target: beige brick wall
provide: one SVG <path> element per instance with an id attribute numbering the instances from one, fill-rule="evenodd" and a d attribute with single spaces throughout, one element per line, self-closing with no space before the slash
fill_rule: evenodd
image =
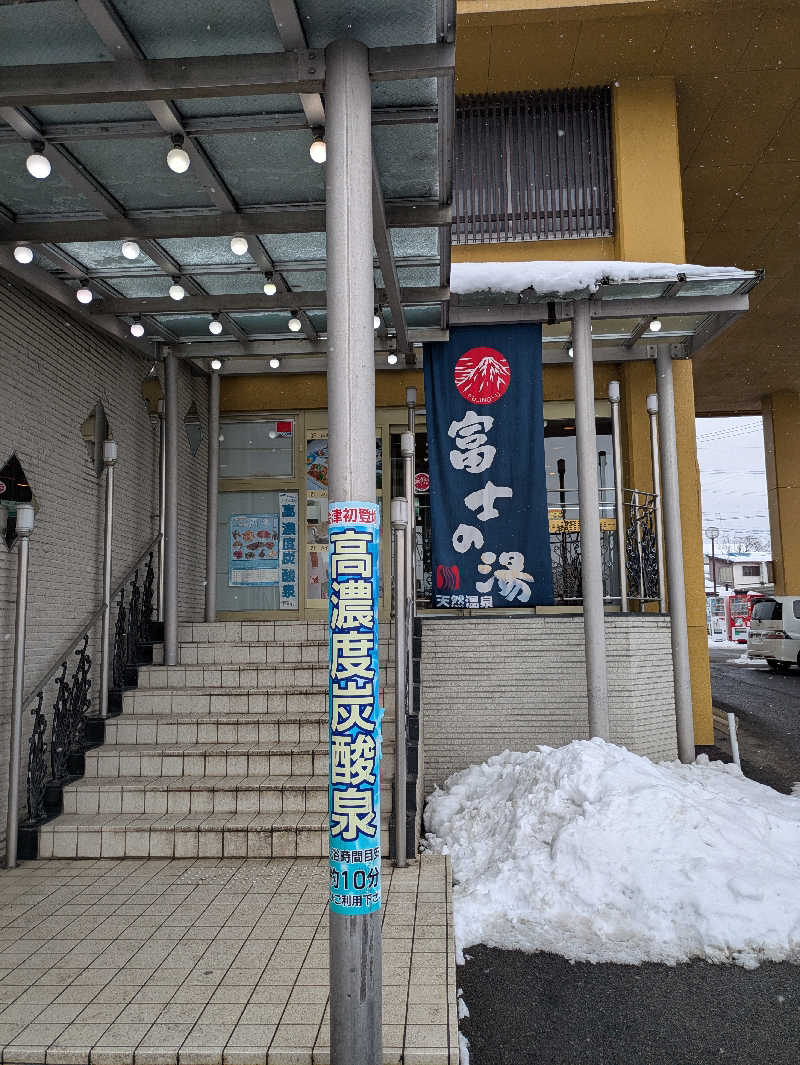
<path id="1" fill-rule="evenodd" d="M 32 485 L 39 509 L 31 542 L 26 659 L 26 692 L 51 663 L 101 601 L 104 477 L 95 476 L 79 427 L 98 401 L 103 403 L 120 454 L 115 476 L 114 583 L 118 581 L 158 531 L 158 433 L 150 424 L 140 385 L 151 363 L 6 279 L 0 282 L 0 379 L 4 384 L 3 413 L 0 422 L 0 466 L 15 450 Z M 199 618 L 203 606 L 205 554 L 206 439 L 195 457 L 191 457 L 182 426 L 179 446 L 180 616 Z M 4 838 L 8 761 L 17 553 L 0 544 L 0 835 Z M 179 375 L 179 414 L 182 419 L 193 398 L 205 423 L 207 408 L 206 379 L 192 376 L 185 365 Z M 23 753 L 26 761 L 29 716 L 26 712 Z M 46 708 L 52 701 L 53 689 L 45 697 Z"/>
<path id="2" fill-rule="evenodd" d="M 421 697 L 424 733 L 425 793 L 442 784 L 450 774 L 505 750 L 528 750 L 539 744 L 559 746 L 578 738 L 588 738 L 583 621 L 582 616 L 496 616 L 490 617 L 422 617 Z M 612 740 L 656 760 L 677 757 L 669 619 L 654 617 L 611 616 L 606 617 L 606 630 Z"/>

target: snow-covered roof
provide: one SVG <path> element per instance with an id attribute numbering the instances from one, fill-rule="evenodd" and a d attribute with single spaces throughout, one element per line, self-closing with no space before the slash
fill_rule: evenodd
<path id="1" fill-rule="evenodd" d="M 729 292 L 731 282 L 747 282 L 754 274 L 734 267 L 710 267 L 698 265 L 628 261 L 563 261 L 538 260 L 518 262 L 501 262 L 497 261 L 474 263 L 452 262 L 450 286 L 454 294 L 463 295 L 480 292 L 519 293 L 529 289 L 543 298 L 564 298 L 578 294 L 595 294 L 603 283 L 617 284 L 646 281 L 669 283 L 684 278 L 687 282 L 716 280 L 727 281 Z"/>
<path id="2" fill-rule="evenodd" d="M 757 551 L 743 552 L 738 552 L 726 551 L 715 544 L 714 556 L 717 562 L 742 563 L 751 563 L 772 562 L 772 552 Z M 705 555 L 709 560 L 712 554 L 710 541 L 704 542 L 703 549 Z"/>

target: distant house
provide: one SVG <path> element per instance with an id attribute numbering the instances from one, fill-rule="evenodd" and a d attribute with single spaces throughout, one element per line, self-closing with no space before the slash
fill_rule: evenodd
<path id="1" fill-rule="evenodd" d="M 717 591 L 743 591 L 772 590 L 774 578 L 771 554 L 766 552 L 730 552 L 715 550 L 714 567 Z M 710 543 L 704 543 L 705 588 L 708 595 L 714 592 L 714 576 Z"/>

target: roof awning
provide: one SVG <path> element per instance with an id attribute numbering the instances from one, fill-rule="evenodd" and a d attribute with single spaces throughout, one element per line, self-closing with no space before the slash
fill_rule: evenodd
<path id="1" fill-rule="evenodd" d="M 689 358 L 748 309 L 748 294 L 762 278 L 762 273 L 730 267 L 707 267 L 689 264 L 593 261 L 543 261 L 452 264 L 450 324 L 512 323 L 537 321 L 543 324 L 543 352 L 545 363 L 570 361 L 571 321 L 575 300 L 589 300 L 592 323 L 593 354 L 596 361 L 617 361 L 654 358 L 653 344 L 669 344 L 674 358 Z"/>
<path id="2" fill-rule="evenodd" d="M 339 37 L 354 37 L 368 46 L 372 89 L 374 258 L 378 348 L 408 353 L 414 341 L 440 335 L 447 324 L 455 9 L 455 0 L 404 0 L 376 5 L 337 0 L 249 0 L 221 6 L 216 0 L 176 0 L 172 4 L 49 0 L 46 19 L 39 4 L 0 5 L 3 57 L 0 80 L 0 267 L 129 343 L 151 350 L 150 340 L 162 341 L 203 362 L 215 351 L 249 357 L 276 348 L 314 356 L 326 336 L 325 170 L 308 155 L 316 130 L 324 128 L 325 46 Z M 26 158 L 37 143 L 53 167 L 47 179 L 37 180 L 26 171 Z M 174 141 L 191 160 L 183 174 L 168 169 L 165 156 Z M 33 249 L 33 262 L 20 264 L 12 254 L 19 243 Z M 86 281 L 94 299 L 85 308 L 76 302 L 75 292 Z M 122 253 L 122 241 L 135 241 L 141 252 L 130 260 Z M 180 301 L 171 300 L 168 289 L 177 282 L 186 292 Z M 244 253 L 232 251 L 231 238 L 244 237 Z M 129 333 L 132 324 L 145 328 L 141 342 Z M 290 317 L 301 321 L 299 332 L 289 330 Z M 222 333 L 209 332 L 215 318 Z"/>

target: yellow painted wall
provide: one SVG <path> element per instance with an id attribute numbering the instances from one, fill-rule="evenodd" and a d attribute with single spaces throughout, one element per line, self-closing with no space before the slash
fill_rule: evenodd
<path id="1" fill-rule="evenodd" d="M 773 393 L 763 399 L 762 404 L 770 527 L 774 569 L 775 590 L 777 594 L 800 595 L 800 469 L 798 441 L 798 431 L 800 427 L 800 393 L 788 390 Z"/>

